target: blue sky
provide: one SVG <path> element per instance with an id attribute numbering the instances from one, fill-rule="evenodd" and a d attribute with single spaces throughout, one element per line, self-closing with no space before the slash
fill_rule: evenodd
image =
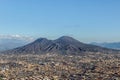
<path id="1" fill-rule="evenodd" d="M 79 40 L 85 42 L 95 42 L 93 41 L 102 42 L 116 42 L 120 41 L 120 0 L 0 0 L 0 34 L 5 35 L 22 35 L 38 37 L 48 37 L 46 38 L 54 39 L 64 35 L 66 35 L 74 37 Z"/>

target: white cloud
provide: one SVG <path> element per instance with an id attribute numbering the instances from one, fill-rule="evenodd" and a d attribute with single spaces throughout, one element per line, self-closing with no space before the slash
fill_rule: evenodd
<path id="1" fill-rule="evenodd" d="M 17 35 L 19 34 L 13 35 L 4 35 L 0 34 L 0 39 L 14 39 L 23 40 L 31 42 L 35 40 L 35 38 L 29 36 Z"/>

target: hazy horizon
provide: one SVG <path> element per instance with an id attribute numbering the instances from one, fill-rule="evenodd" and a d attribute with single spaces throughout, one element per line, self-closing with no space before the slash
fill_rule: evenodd
<path id="1" fill-rule="evenodd" d="M 98 1 L 94 0 L 87 0 L 83 1 L 77 0 L 62 0 L 58 1 L 52 0 L 53 1 L 48 0 L 42 1 L 38 0 L 32 1 L 34 0 L 22 0 L 18 1 L 14 0 L 1 0 L 0 3 L 0 17 L 1 15 L 0 22 L 0 35 L 7 36 L 5 35 L 10 35 L 7 37 L 14 35 L 18 35 L 23 36 L 36 38 L 45 37 L 49 39 L 55 39 L 62 36 L 70 36 L 75 38 L 82 42 L 120 42 L 120 22 L 119 24 L 120 18 L 120 10 L 119 12 L 120 4 L 119 6 L 120 2 L 119 0 L 114 1 L 112 0 L 102 0 Z"/>

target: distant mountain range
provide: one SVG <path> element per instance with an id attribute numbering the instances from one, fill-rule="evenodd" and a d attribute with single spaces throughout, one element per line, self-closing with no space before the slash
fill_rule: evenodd
<path id="1" fill-rule="evenodd" d="M 95 52 L 108 53 L 115 53 L 120 51 L 117 50 L 109 49 L 93 45 L 89 44 L 86 44 L 79 41 L 71 37 L 67 36 L 62 36 L 64 37 L 61 37 L 55 40 L 49 40 L 45 38 L 40 38 L 31 43 L 24 46 L 20 47 L 10 50 L 4 52 L 4 53 L 15 54 L 43 54 L 47 53 L 62 54 L 66 55 L 69 54 L 73 54 L 75 55 L 87 52 L 93 52 L 97 53 Z"/>
<path id="2" fill-rule="evenodd" d="M 107 43 L 99 43 L 94 42 L 90 43 L 90 44 L 99 46 L 107 48 L 115 49 L 120 50 L 120 42 Z"/>
<path id="3" fill-rule="evenodd" d="M 3 51 L 15 48 L 22 46 L 23 46 L 29 43 L 29 42 L 23 40 L 15 39 L 0 39 L 0 51 Z"/>
<path id="4" fill-rule="evenodd" d="M 26 45 L 27 44 L 31 42 L 32 40 L 32 38 L 28 37 L 21 36 L 17 35 L 0 35 L 0 51 L 3 51 L 15 48 Z"/>

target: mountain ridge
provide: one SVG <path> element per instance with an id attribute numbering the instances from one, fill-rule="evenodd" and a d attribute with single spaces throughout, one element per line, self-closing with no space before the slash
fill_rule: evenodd
<path id="1" fill-rule="evenodd" d="M 94 42 L 90 43 L 90 44 L 99 46 L 107 48 L 120 50 L 120 42 L 107 42 L 101 43 Z"/>
<path id="2" fill-rule="evenodd" d="M 40 38 L 31 43 L 21 47 L 16 48 L 11 50 L 5 51 L 5 53 L 22 54 L 43 54 L 47 53 L 62 54 L 66 55 L 73 54 L 75 55 L 80 54 L 86 52 L 92 52 L 97 53 L 95 52 L 107 53 L 118 52 L 118 50 L 110 49 L 97 46 L 83 43 L 81 42 L 80 41 L 68 36 L 63 36 L 59 38 L 54 40 L 49 40 L 46 38 Z"/>

